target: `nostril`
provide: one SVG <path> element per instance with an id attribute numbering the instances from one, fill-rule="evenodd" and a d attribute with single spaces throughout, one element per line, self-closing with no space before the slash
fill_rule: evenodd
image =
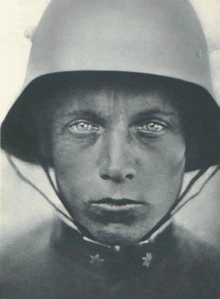
<path id="1" fill-rule="evenodd" d="M 104 180 L 108 180 L 109 178 L 109 176 L 107 175 L 101 175 L 101 178 Z"/>
<path id="2" fill-rule="evenodd" d="M 101 174 L 100 177 L 104 180 L 110 180 L 119 182 L 121 181 L 125 181 L 123 180 L 128 179 L 130 180 L 134 178 L 134 173 L 130 172 L 131 173 L 123 174 L 122 172 L 118 171 L 111 171 L 113 170 L 109 171 L 109 173 Z"/>
<path id="3" fill-rule="evenodd" d="M 134 175 L 132 174 L 128 174 L 125 176 L 129 179 L 133 179 Z"/>

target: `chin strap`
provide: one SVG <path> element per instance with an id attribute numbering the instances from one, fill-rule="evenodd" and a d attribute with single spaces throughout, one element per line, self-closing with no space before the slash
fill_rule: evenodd
<path id="1" fill-rule="evenodd" d="M 147 233 L 141 241 L 140 243 L 142 244 L 146 243 L 150 238 L 150 240 L 154 239 L 156 235 L 162 231 L 167 226 L 166 224 L 171 222 L 173 217 L 177 214 L 178 211 L 184 207 L 187 203 L 193 199 L 201 192 L 204 187 L 217 172 L 219 169 L 218 165 L 217 167 L 212 167 L 201 169 L 189 182 L 182 193 L 181 194 L 178 200 L 172 205 L 170 209 L 160 221 Z M 187 196 L 193 187 L 194 187 L 194 191 L 188 198 Z"/>
<path id="2" fill-rule="evenodd" d="M 200 170 L 194 175 L 180 195 L 179 199 L 172 205 L 170 209 L 165 215 L 137 244 L 141 245 L 142 244 L 147 243 L 152 240 L 169 225 L 173 218 L 179 210 L 183 208 L 186 204 L 197 196 L 201 192 L 204 187 L 217 172 L 219 169 L 219 165 L 214 167 L 208 167 Z M 76 230 L 82 235 L 84 240 L 92 242 L 103 246 L 110 247 L 94 240 L 86 230 L 70 216 L 70 213 L 64 201 L 60 195 L 57 188 L 56 183 L 54 172 L 53 170 L 43 166 L 45 164 L 41 162 L 41 166 L 47 177 L 56 195 L 62 204 L 63 209 L 60 208 L 50 200 L 48 196 L 42 191 L 32 182 L 26 177 L 20 171 L 10 155 L 6 154 L 8 160 L 10 164 L 18 176 L 40 194 L 56 211 L 61 219 L 69 226 Z M 194 188 L 193 192 L 190 196 L 189 194 L 193 187 Z"/>
<path id="3" fill-rule="evenodd" d="M 72 218 L 69 216 L 54 204 L 44 192 L 40 190 L 37 186 L 21 173 L 21 172 L 13 160 L 11 156 L 12 155 L 6 154 L 7 159 L 13 169 L 20 179 L 29 185 L 43 197 L 56 211 L 57 212 L 64 217 L 70 221 L 72 221 Z"/>

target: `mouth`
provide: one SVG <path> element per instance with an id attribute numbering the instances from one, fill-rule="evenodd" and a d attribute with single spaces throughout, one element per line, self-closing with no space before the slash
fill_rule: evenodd
<path id="1" fill-rule="evenodd" d="M 143 210 L 145 210 L 143 201 L 135 200 L 129 198 L 123 197 L 106 197 L 96 200 L 92 200 L 89 202 L 90 206 L 89 211 L 90 217 L 95 221 L 107 225 L 111 223 L 127 225 L 131 225 L 135 221 L 137 220 L 139 216 L 143 214 Z"/>
<path id="2" fill-rule="evenodd" d="M 131 199 L 125 198 L 116 198 L 106 197 L 108 198 L 103 198 L 95 201 L 91 201 L 90 204 L 94 207 L 110 210 L 121 210 L 132 209 L 144 204 L 140 201 L 136 201 Z"/>

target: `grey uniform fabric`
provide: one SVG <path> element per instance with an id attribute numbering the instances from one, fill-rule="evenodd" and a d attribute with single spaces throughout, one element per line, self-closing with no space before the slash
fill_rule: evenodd
<path id="1" fill-rule="evenodd" d="M 198 241 L 188 232 L 178 227 L 171 225 L 152 242 L 148 244 L 131 246 L 127 248 L 123 248 L 119 251 L 86 241 L 76 231 L 62 223 L 56 223 L 56 225 L 44 225 L 26 237 L 20 239 L 8 249 L 2 257 L 3 274 L 1 280 L 2 298 L 14 299 L 18 298 L 49 299 L 71 298 L 78 299 L 104 299 L 135 299 L 139 298 L 154 299 L 220 299 L 220 254 L 213 249 Z"/>

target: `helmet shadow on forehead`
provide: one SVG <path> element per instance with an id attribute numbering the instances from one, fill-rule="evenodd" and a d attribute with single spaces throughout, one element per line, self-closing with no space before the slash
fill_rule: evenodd
<path id="1" fill-rule="evenodd" d="M 62 101 L 60 95 L 70 93 L 74 93 L 82 95 L 88 92 L 93 92 L 105 88 L 117 90 L 118 89 L 123 90 L 132 95 L 143 93 L 147 91 L 162 93 L 178 111 L 182 123 L 187 147 L 186 160 L 186 171 L 190 171 L 217 164 L 220 145 L 219 128 L 219 108 L 209 93 L 201 87 L 195 84 L 176 79 L 154 75 L 143 74 L 139 73 L 122 72 L 90 71 L 84 72 L 70 72 L 56 73 L 43 76 L 36 79 L 25 89 L 20 98 L 10 110 L 2 126 L 2 148 L 9 153 L 27 162 L 36 164 L 40 164 L 42 159 L 40 148 L 43 140 L 47 148 L 47 165 L 52 166 L 50 154 L 50 134 L 49 130 L 52 112 L 59 108 Z"/>

